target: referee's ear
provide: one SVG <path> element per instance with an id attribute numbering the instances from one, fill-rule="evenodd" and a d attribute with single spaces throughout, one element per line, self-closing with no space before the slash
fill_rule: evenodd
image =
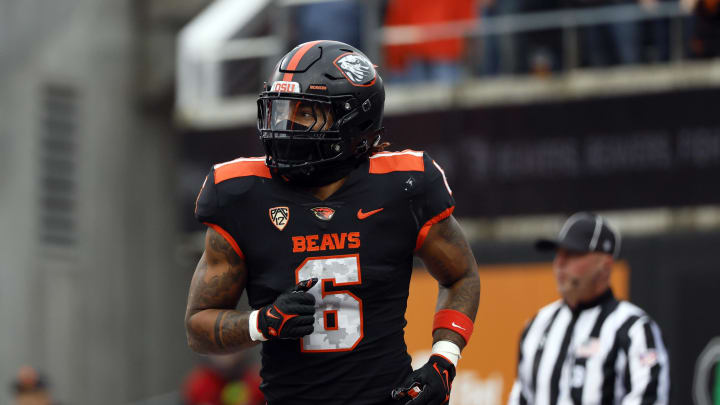
<path id="1" fill-rule="evenodd" d="M 611 271 L 614 263 L 614 259 L 612 255 L 608 254 L 603 254 L 602 257 L 602 261 L 603 273 L 605 274 L 609 281 Z"/>
<path id="2" fill-rule="evenodd" d="M 608 267 L 611 271 L 614 264 L 615 259 L 614 258 L 611 254 L 606 254 L 606 264 Z"/>

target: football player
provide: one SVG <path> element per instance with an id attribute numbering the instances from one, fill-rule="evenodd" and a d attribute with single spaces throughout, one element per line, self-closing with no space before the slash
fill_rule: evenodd
<path id="1" fill-rule="evenodd" d="M 198 264 L 190 286 L 186 316 L 187 337 L 192 350 L 202 353 L 224 353 L 242 350 L 262 342 L 262 387 L 269 404 L 446 404 L 461 351 L 470 338 L 479 301 L 480 287 L 476 262 L 461 229 L 453 217 L 454 201 L 442 168 L 425 153 L 416 151 L 385 152 L 381 137 L 385 93 L 381 77 L 365 55 L 348 44 L 330 41 L 315 41 L 299 45 L 280 60 L 258 99 L 258 131 L 267 156 L 239 159 L 215 165 L 206 178 L 196 202 L 196 219 L 208 225 L 204 253 Z M 426 365 L 413 372 L 404 340 L 405 314 L 414 255 L 420 257 L 440 287 L 434 319 L 432 355 Z M 242 292 L 247 291 L 251 312 L 234 310 Z"/>

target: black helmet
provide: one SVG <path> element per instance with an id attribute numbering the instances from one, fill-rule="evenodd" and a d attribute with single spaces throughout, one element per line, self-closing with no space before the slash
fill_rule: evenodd
<path id="1" fill-rule="evenodd" d="M 315 186 L 328 184 L 347 175 L 356 165 L 368 156 L 373 146 L 378 144 L 383 131 L 382 124 L 385 94 L 381 77 L 377 73 L 374 66 L 364 54 L 352 46 L 337 41 L 314 41 L 299 45 L 285 55 L 275 67 L 272 75 L 258 98 L 258 127 L 267 158 L 266 162 L 274 174 L 280 175 L 296 184 Z"/>

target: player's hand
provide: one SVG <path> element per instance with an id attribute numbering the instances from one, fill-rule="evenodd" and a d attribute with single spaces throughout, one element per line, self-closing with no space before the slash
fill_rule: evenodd
<path id="1" fill-rule="evenodd" d="M 407 405 L 440 405 L 448 403 L 452 382 L 456 373 L 454 365 L 442 356 L 433 354 L 424 366 L 413 372 L 404 380 L 400 387 L 394 389 L 391 394 L 393 399 L 400 401 Z"/>
<path id="2" fill-rule="evenodd" d="M 315 297 L 307 291 L 318 282 L 316 277 L 299 283 L 290 290 L 278 296 L 273 304 L 268 305 L 258 310 L 258 328 L 266 339 L 297 339 L 312 333 L 314 328 Z"/>

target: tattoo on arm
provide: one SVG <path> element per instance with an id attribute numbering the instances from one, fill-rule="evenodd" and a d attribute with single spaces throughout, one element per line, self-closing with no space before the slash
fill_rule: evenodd
<path id="1" fill-rule="evenodd" d="M 216 319 L 214 330 L 215 342 L 218 348 L 224 349 L 224 346 L 222 336 L 222 331 L 221 327 L 223 318 L 224 318 L 228 311 L 220 311 L 217 316 Z"/>
<path id="2" fill-rule="evenodd" d="M 234 351 L 255 344 L 250 339 L 247 330 L 248 313 L 234 310 L 244 289 L 247 276 L 244 262 L 225 239 L 210 227 L 206 235 L 205 251 L 197 266 L 191 283 L 186 314 L 186 325 L 189 344 L 193 350 L 205 353 L 220 353 Z"/>
<path id="3" fill-rule="evenodd" d="M 418 252 L 430 273 L 439 282 L 439 293 L 437 303 L 437 310 L 444 309 L 452 309 L 464 313 L 474 321 L 478 309 L 480 294 L 480 282 L 475 259 L 459 225 L 453 216 L 436 224 L 432 227 L 422 247 Z M 448 329 L 438 329 L 433 334 L 434 342 L 441 340 L 450 340 L 457 344 L 462 349 L 466 343 L 459 334 Z"/>
<path id="4" fill-rule="evenodd" d="M 209 245 L 209 247 L 224 258 L 230 266 L 235 267 L 239 266 L 241 264 L 242 260 L 224 237 L 209 227 L 206 242 L 206 246 Z"/>
<path id="5" fill-rule="evenodd" d="M 244 347 L 256 344 L 249 339 L 247 328 L 248 326 L 248 313 L 240 313 L 236 311 L 229 311 L 220 322 L 220 340 L 223 345 L 232 343 L 233 346 L 240 347 Z"/>

